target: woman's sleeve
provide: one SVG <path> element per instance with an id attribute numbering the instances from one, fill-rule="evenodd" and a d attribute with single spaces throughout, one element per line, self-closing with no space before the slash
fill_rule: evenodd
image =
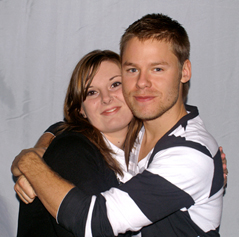
<path id="1" fill-rule="evenodd" d="M 88 194 L 97 194 L 108 189 L 113 186 L 117 186 L 118 184 L 116 177 L 113 171 L 109 169 L 104 160 L 103 157 L 99 151 L 89 140 L 79 133 L 70 132 L 59 136 L 54 139 L 49 148 L 46 152 L 43 158 L 48 165 L 63 178 L 71 182 L 79 188 Z"/>
<path id="2" fill-rule="evenodd" d="M 55 138 L 45 153 L 43 158 L 48 165 L 63 178 L 71 182 L 86 193 L 90 195 L 97 194 L 106 190 L 113 186 L 117 186 L 117 180 L 113 171 L 108 168 L 104 161 L 102 156 L 96 147 L 87 139 L 81 134 L 70 133 L 60 135 Z M 27 205 L 22 202 L 20 204 L 18 231 L 18 237 L 25 236 L 74 236 L 57 224 L 55 220 L 47 211 L 37 197 L 33 203 Z"/>
<path id="3" fill-rule="evenodd" d="M 17 237 L 29 237 L 36 236 L 34 237 L 48 236 L 52 236 L 52 237 L 56 236 L 55 233 L 54 229 L 51 223 L 51 216 L 37 197 L 33 202 L 29 204 L 25 204 L 24 202 L 20 201 L 19 215 L 18 220 L 18 226 Z"/>
<path id="4" fill-rule="evenodd" d="M 46 163 L 56 172 L 63 178 L 71 182 L 75 185 L 86 194 L 91 195 L 99 194 L 102 192 L 107 190 L 112 187 L 118 186 L 117 178 L 112 170 L 108 168 L 99 150 L 82 135 L 80 134 L 71 133 L 66 135 L 60 136 L 54 139 L 49 150 L 45 153 L 44 158 Z M 81 215 L 86 215 L 83 219 L 83 226 L 86 225 L 86 221 L 88 212 L 87 211 Z M 80 233 L 79 236 L 84 236 L 84 229 L 79 229 Z"/>
<path id="5" fill-rule="evenodd" d="M 61 121 L 59 122 L 58 122 L 54 124 L 53 124 L 44 131 L 45 134 L 47 132 L 52 134 L 55 135 L 56 135 L 56 133 L 61 125 L 65 122 Z"/>

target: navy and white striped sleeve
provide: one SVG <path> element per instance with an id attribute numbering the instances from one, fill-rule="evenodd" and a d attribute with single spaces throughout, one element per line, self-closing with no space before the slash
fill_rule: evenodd
<path id="1" fill-rule="evenodd" d="M 117 188 L 113 188 L 94 198 L 83 195 L 81 191 L 76 189 L 68 194 L 71 198 L 67 197 L 63 202 L 59 210 L 58 221 L 73 232 L 78 237 L 81 229 L 93 234 L 93 236 L 103 236 L 107 233 L 114 233 L 115 236 L 128 230 L 136 231 L 171 214 L 176 211 L 182 209 L 188 210 L 200 197 L 202 203 L 206 202 L 211 188 L 208 184 L 209 180 L 213 181 L 214 170 L 213 165 L 213 159 L 209 159 L 207 155 L 202 155 L 202 153 L 194 149 L 185 147 L 179 148 L 175 148 L 167 149 L 156 154 L 148 169 L 134 177 L 131 180 Z M 194 212 L 201 212 L 196 207 Z M 86 228 L 86 223 L 90 223 Z M 93 205 L 93 209 L 89 207 Z"/>

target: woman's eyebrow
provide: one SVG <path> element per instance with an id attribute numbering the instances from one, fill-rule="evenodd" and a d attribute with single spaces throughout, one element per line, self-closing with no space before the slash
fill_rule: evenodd
<path id="1" fill-rule="evenodd" d="M 116 75 L 114 76 L 109 79 L 110 81 L 117 77 L 121 77 L 121 75 Z"/>

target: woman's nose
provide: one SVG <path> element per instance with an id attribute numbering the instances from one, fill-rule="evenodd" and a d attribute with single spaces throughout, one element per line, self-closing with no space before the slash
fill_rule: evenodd
<path id="1" fill-rule="evenodd" d="M 102 104 L 109 104 L 113 101 L 113 97 L 110 92 L 105 92 L 107 93 L 102 94 Z"/>

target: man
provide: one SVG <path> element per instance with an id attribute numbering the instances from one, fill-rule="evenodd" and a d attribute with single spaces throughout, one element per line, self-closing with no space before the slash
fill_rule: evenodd
<path id="1" fill-rule="evenodd" d="M 128 230 L 137 231 L 146 226 L 142 231 L 142 236 L 218 236 L 222 207 L 223 183 L 222 165 L 218 146 L 210 134 L 206 131 L 195 107 L 184 105 L 184 99 L 187 95 L 188 85 L 191 75 L 191 64 L 189 60 L 190 45 L 186 31 L 179 23 L 164 15 L 158 14 L 152 14 L 144 17 L 130 25 L 121 39 L 121 51 L 123 91 L 126 101 L 136 117 L 144 122 L 138 138 L 140 145 L 136 150 L 136 156 L 131 155 L 130 160 L 136 165 L 131 168 L 135 174 L 140 173 L 124 184 L 117 188 L 113 188 L 97 196 L 89 196 L 55 174 L 37 157 L 28 155 L 24 159 L 16 160 L 12 166 L 13 173 L 17 176 L 23 173 L 31 183 L 38 196 L 50 213 L 66 228 L 70 230 L 77 236 L 82 236 L 82 234 L 97 236 L 115 236 Z"/>

